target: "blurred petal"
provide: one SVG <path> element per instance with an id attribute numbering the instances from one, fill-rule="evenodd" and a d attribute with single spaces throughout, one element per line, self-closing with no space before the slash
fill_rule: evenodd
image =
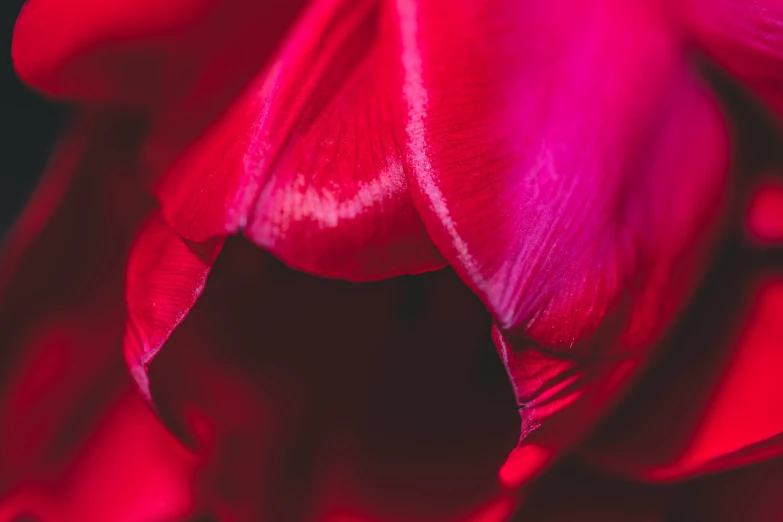
<path id="1" fill-rule="evenodd" d="M 783 242 L 783 183 L 776 180 L 767 180 L 756 187 L 752 196 L 746 216 L 746 226 L 748 235 L 757 243 L 777 245 Z"/>
<path id="2" fill-rule="evenodd" d="M 119 350 L 124 312 L 122 297 L 123 267 L 131 235 L 151 203 L 142 192 L 134 165 L 134 155 L 139 141 L 137 124 L 118 117 L 89 115 L 76 121 L 45 176 L 55 187 L 44 187 L 35 196 L 17 223 L 0 264 L 4 279 L 0 295 L 0 405 L 0 496 L 23 480 L 45 479 L 62 469 L 93 427 L 94 420 L 123 381 L 122 361 Z"/>
<path id="3" fill-rule="evenodd" d="M 129 1 L 102 2 L 93 0 L 30 0 L 25 5 L 15 27 L 12 51 L 15 67 L 23 80 L 49 95 L 91 102 L 117 102 L 148 106 L 164 102 L 183 92 L 186 86 L 197 91 L 188 95 L 194 102 L 197 97 L 204 100 L 242 85 L 256 69 L 264 64 L 298 12 L 302 1 L 269 1 L 235 0 L 219 2 L 213 0 Z M 208 70 L 211 76 L 221 73 L 219 82 L 210 81 L 204 75 Z"/>
<path id="4" fill-rule="evenodd" d="M 408 273 L 417 273 L 442 267 L 444 263 L 431 244 L 410 199 L 394 128 L 398 101 L 394 89 L 399 83 L 394 57 L 394 32 L 380 3 L 372 0 L 325 0 L 313 4 L 270 69 L 260 76 L 236 105 L 161 178 L 158 190 L 165 217 L 186 238 L 198 241 L 243 230 L 246 236 L 293 267 L 318 275 L 356 280 L 378 279 Z"/>
<path id="5" fill-rule="evenodd" d="M 779 114 L 783 114 L 783 0 L 689 0 L 678 5 L 685 19 L 685 24 L 699 44 L 722 65 L 743 80 L 774 108 Z"/>
<path id="6" fill-rule="evenodd" d="M 129 522 L 172 520 L 180 520 L 194 513 L 194 500 L 191 489 L 191 477 L 195 471 L 197 462 L 161 424 L 126 381 L 125 391 L 112 397 L 112 403 L 73 458 L 65 470 L 44 481 L 25 484 L 4 499 L 0 497 L 0 520 L 30 519 L 51 522 L 80 522 L 84 521 Z"/>
<path id="7" fill-rule="evenodd" d="M 739 290 L 723 277 L 718 291 L 707 295 L 700 302 L 702 312 L 683 321 L 683 333 L 672 342 L 668 354 L 597 435 L 588 448 L 591 459 L 613 470 L 639 479 L 659 481 L 678 479 L 759 461 L 783 453 L 783 418 L 771 413 L 783 410 L 783 385 L 778 377 L 779 368 L 783 365 L 783 279 L 776 276 L 754 280 L 749 289 Z M 729 272 L 742 282 L 748 277 L 735 275 L 750 270 L 733 266 Z"/>
<path id="8" fill-rule="evenodd" d="M 518 449 L 500 475 L 508 485 L 516 485 L 530 478 L 560 451 L 578 439 L 609 404 L 639 361 L 640 352 L 660 336 L 694 287 L 721 208 L 728 154 L 727 131 L 715 100 L 687 69 L 652 4 L 645 2 L 451 2 L 398 0 L 407 104 L 407 153 L 415 201 L 435 244 L 488 305 L 500 328 L 499 347 L 517 392 L 523 420 L 523 441 L 532 429 L 542 430 L 531 443 Z"/>
<path id="9" fill-rule="evenodd" d="M 192 442 L 207 463 L 199 478 L 199 495 L 218 519 L 320 521 L 350 516 L 375 522 L 463 522 L 486 511 L 488 517 L 514 505 L 514 495 L 500 487 L 495 476 L 519 429 L 511 393 L 489 339 L 490 320 L 482 306 L 451 272 L 446 271 L 373 283 L 358 284 L 315 278 L 288 269 L 268 254 L 241 239 L 231 238 L 218 258 L 203 295 L 150 366 L 151 393 L 157 409 L 173 430 Z"/>
<path id="10" fill-rule="evenodd" d="M 147 367 L 178 324 L 182 321 L 203 291 L 210 270 L 223 245 L 223 239 L 219 238 L 202 243 L 194 243 L 183 239 L 156 213 L 148 220 L 135 240 L 128 262 L 126 280 L 127 321 L 123 349 L 131 374 L 138 384 L 143 395 L 150 401 Z"/>

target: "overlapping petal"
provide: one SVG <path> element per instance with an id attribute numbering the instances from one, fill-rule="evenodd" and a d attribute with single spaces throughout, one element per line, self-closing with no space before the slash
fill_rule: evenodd
<path id="1" fill-rule="evenodd" d="M 520 398 L 524 426 L 534 427 L 569 403 L 550 427 L 559 426 L 541 442 L 549 447 L 529 446 L 517 455 L 520 461 L 540 463 L 584 430 L 604 408 L 635 364 L 634 352 L 651 344 L 664 330 L 694 286 L 709 237 L 720 213 L 728 154 L 727 130 L 716 102 L 691 71 L 655 3 L 641 2 L 451 2 L 400 0 L 396 2 L 400 23 L 406 102 L 407 163 L 416 204 L 437 247 L 489 306 L 507 343 L 500 346 Z M 542 383 L 531 365 L 546 373 Z M 532 379 L 541 389 L 530 396 Z M 520 482 L 526 474 L 510 473 Z M 592 383 L 601 383 L 601 394 Z"/>
<path id="2" fill-rule="evenodd" d="M 241 231 L 255 243 L 268 249 L 291 266 L 319 275 L 357 280 L 375 279 L 443 267 L 443 262 L 431 243 L 411 202 L 402 164 L 397 129 L 399 98 L 394 28 L 381 3 L 373 0 L 328 0 L 314 3 L 295 30 L 282 52 L 220 121 L 161 178 L 158 189 L 164 216 L 181 235 L 195 241 Z"/>
<path id="3" fill-rule="evenodd" d="M 201 243 L 190 242 L 180 237 L 162 218 L 158 213 L 154 213 L 146 222 L 135 241 L 128 260 L 125 291 L 127 310 L 127 317 L 123 349 L 126 361 L 132 375 L 146 399 L 151 400 L 147 376 L 147 367 L 176 327 L 188 313 L 204 289 L 209 272 L 223 245 L 223 238 L 217 238 Z"/>

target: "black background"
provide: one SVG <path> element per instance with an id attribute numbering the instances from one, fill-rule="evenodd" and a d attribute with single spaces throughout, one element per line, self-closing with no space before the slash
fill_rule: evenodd
<path id="1" fill-rule="evenodd" d="M 14 24 L 24 0 L 3 0 L 0 4 L 0 16 L 2 20 L 2 71 L 0 75 L 2 102 L 2 115 L 0 122 L 2 129 L 2 163 L 0 167 L 0 238 L 2 238 L 15 217 L 19 213 L 47 162 L 50 152 L 63 123 L 66 107 L 49 101 L 22 84 L 15 74 L 11 56 L 11 44 Z"/>

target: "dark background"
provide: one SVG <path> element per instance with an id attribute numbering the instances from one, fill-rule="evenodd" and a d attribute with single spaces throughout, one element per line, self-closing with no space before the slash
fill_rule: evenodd
<path id="1" fill-rule="evenodd" d="M 0 119 L 2 148 L 2 163 L 0 167 L 0 241 L 15 217 L 21 210 L 46 164 L 51 150 L 64 120 L 65 108 L 45 99 L 22 84 L 15 74 L 11 57 L 11 44 L 14 24 L 24 0 L 1 0 L 0 5 L 0 18 L 2 22 L 2 70 L 0 74 L 0 93 L 2 97 L 2 110 Z"/>

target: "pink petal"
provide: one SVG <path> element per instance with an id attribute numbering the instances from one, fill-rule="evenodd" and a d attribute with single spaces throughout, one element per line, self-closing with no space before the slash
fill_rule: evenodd
<path id="1" fill-rule="evenodd" d="M 182 238 L 156 213 L 147 221 L 135 241 L 128 260 L 126 283 L 127 318 L 123 350 L 131 373 L 145 398 L 151 400 L 147 375 L 147 367 L 175 328 L 185 317 L 203 291 L 210 270 L 223 245 L 223 239 L 219 238 L 202 243 L 193 243 Z"/>
<path id="2" fill-rule="evenodd" d="M 500 346 L 521 402 L 527 404 L 539 388 L 558 395 L 556 404 L 544 399 L 522 409 L 524 427 L 542 424 L 535 445 L 521 447 L 502 474 L 512 484 L 524 481 L 575 440 L 597 419 L 638 363 L 640 352 L 660 336 L 695 285 L 710 236 L 721 209 L 728 153 L 727 130 L 714 100 L 685 65 L 657 12 L 646 2 L 451 2 L 398 0 L 407 105 L 407 154 L 414 199 L 435 244 L 490 308 L 507 342 Z"/>
<path id="3" fill-rule="evenodd" d="M 783 33 L 783 3 L 779 0 L 690 0 L 675 4 L 680 11 L 686 27 L 695 41 L 722 65 L 749 85 L 779 113 L 783 113 Z"/>
<path id="4" fill-rule="evenodd" d="M 29 0 L 21 12 L 14 31 L 12 53 L 15 67 L 23 80 L 51 96 L 101 103 L 128 103 L 147 107 L 169 102 L 187 91 L 195 90 L 205 100 L 226 88 L 241 86 L 257 68 L 264 64 L 300 9 L 302 2 L 286 0 L 259 2 L 248 0 L 217 1 L 213 0 L 130 1 L 104 2 L 96 0 Z M 207 69 L 213 75 L 221 72 L 219 85 L 208 85 L 204 75 Z"/>
<path id="5" fill-rule="evenodd" d="M 93 427 L 95 419 L 123 382 L 122 359 L 117 347 L 121 340 L 124 315 L 122 295 L 124 261 L 133 232 L 151 203 L 142 191 L 134 163 L 138 140 L 137 123 L 92 114 L 79 117 L 64 138 L 44 178 L 46 184 L 40 188 L 16 224 L 0 263 L 0 348 L 0 427 L 0 496 L 24 480 L 42 480 L 60 471 Z"/>
<path id="6" fill-rule="evenodd" d="M 767 180 L 755 188 L 746 215 L 746 227 L 748 235 L 755 241 L 761 244 L 769 244 L 773 245 L 783 243 L 783 183 L 776 180 Z"/>
<path id="7" fill-rule="evenodd" d="M 589 445 L 588 453 L 593 461 L 623 474 L 646 480 L 659 481 L 674 480 L 760 461 L 783 453 L 783 419 L 772 413 L 783 409 L 783 388 L 777 373 L 783 361 L 783 280 L 777 276 L 757 279 L 748 289 L 738 291 L 735 286 L 721 281 L 719 295 L 708 294 L 702 302 L 701 314 L 683 323 L 683 332 L 672 345 L 668 355 Z M 733 274 L 751 271 L 734 265 L 729 271 Z M 734 275 L 742 282 L 746 278 Z"/>
<path id="8" fill-rule="evenodd" d="M 444 264 L 428 237 L 411 202 L 395 133 L 397 85 L 393 28 L 379 2 L 368 0 L 327 0 L 314 3 L 272 66 L 259 77 L 245 95 L 161 180 L 158 190 L 165 217 L 179 233 L 195 242 L 241 230 L 255 243 L 268 249 L 291 266 L 319 275 L 359 280 L 375 279 L 436 269 Z"/>
<path id="9" fill-rule="evenodd" d="M 0 520 L 28 518 L 50 522 L 81 522 L 86 520 L 121 522 L 136 522 L 150 520 L 183 520 L 195 510 L 191 482 L 197 462 L 159 422 L 126 381 L 125 393 L 116 393 L 110 406 L 63 471 L 42 481 L 23 484 L 0 500 Z"/>

